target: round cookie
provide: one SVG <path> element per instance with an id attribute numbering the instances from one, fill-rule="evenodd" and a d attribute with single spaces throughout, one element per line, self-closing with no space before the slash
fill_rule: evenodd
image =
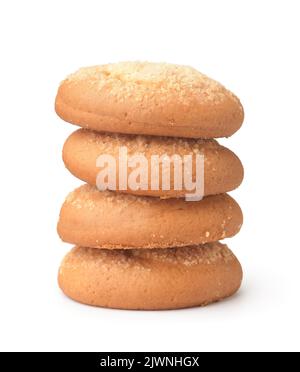
<path id="1" fill-rule="evenodd" d="M 240 287 L 243 275 L 240 263 L 226 245 L 217 242 L 199 246 L 179 248 L 143 250 L 110 250 L 75 247 L 65 257 L 60 267 L 58 279 L 60 288 L 66 295 L 75 300 L 86 304 L 103 307 L 123 309 L 157 310 L 182 308 L 207 305 L 233 295 Z"/>
<path id="2" fill-rule="evenodd" d="M 58 90 L 55 106 L 57 114 L 64 120 L 73 124 L 103 132 L 108 132 L 194 138 L 214 138 L 230 136 L 238 130 L 242 124 L 244 116 L 243 107 L 236 96 L 219 83 L 209 78 L 191 67 L 162 63 L 136 62 L 123 62 L 82 68 L 63 81 Z"/>
<path id="3" fill-rule="evenodd" d="M 240 229 L 243 219 L 241 210 L 237 203 L 227 193 L 214 196 L 209 196 L 198 202 L 192 202 L 181 199 L 162 199 L 118 193 L 107 191 L 101 192 L 93 186 L 83 185 L 74 191 L 68 196 L 61 209 L 58 225 L 58 233 L 62 240 L 71 243 L 81 246 L 95 248 L 161 248 L 185 246 L 212 242 L 235 235 Z"/>
<path id="4" fill-rule="evenodd" d="M 167 197 L 183 197 L 188 193 L 193 192 L 184 189 L 184 172 L 182 172 L 182 190 L 177 190 L 174 186 L 174 163 L 172 156 L 176 154 L 180 156 L 182 160 L 185 155 L 192 155 L 193 160 L 192 175 L 193 183 L 196 179 L 196 154 L 202 154 L 204 157 L 204 195 L 214 195 L 227 192 L 236 188 L 241 184 L 243 177 L 243 167 L 239 159 L 232 151 L 218 144 L 216 140 L 175 139 L 168 137 L 140 136 L 109 134 L 103 134 L 84 129 L 79 129 L 70 135 L 64 144 L 63 153 L 63 160 L 68 170 L 76 177 L 92 185 L 96 185 L 97 177 L 101 168 L 96 166 L 96 162 L 100 155 L 105 155 L 113 156 L 116 162 L 116 190 L 120 191 L 119 184 L 119 167 L 120 163 L 119 159 L 120 149 L 125 147 L 129 157 L 141 154 L 147 159 L 148 171 L 147 190 L 134 190 L 129 187 L 127 178 L 127 189 L 122 191 L 137 195 L 154 196 L 166 198 Z M 151 156 L 155 155 L 161 157 L 166 154 L 171 158 L 170 173 L 170 190 L 163 190 L 162 183 L 162 166 L 160 166 L 159 183 L 159 189 L 155 190 L 151 189 Z M 126 166 L 128 175 L 132 168 Z"/>

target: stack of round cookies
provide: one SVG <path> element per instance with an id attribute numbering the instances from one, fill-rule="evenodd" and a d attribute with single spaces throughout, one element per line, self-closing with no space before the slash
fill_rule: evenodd
<path id="1" fill-rule="evenodd" d="M 223 299 L 233 294 L 239 289 L 242 278 L 242 269 L 236 257 L 220 240 L 234 236 L 242 225 L 242 213 L 236 201 L 226 193 L 238 187 L 243 180 L 243 168 L 241 162 L 233 152 L 219 144 L 214 138 L 230 136 L 239 129 L 243 121 L 243 109 L 237 97 L 216 82 L 191 67 L 157 63 L 126 62 L 83 68 L 71 75 L 60 85 L 56 99 L 56 112 L 64 120 L 81 127 L 66 140 L 63 151 L 63 160 L 71 173 L 87 183 L 71 193 L 63 204 L 58 224 L 58 232 L 62 240 L 76 245 L 62 261 L 59 273 L 59 285 L 65 294 L 80 302 L 97 306 L 127 309 L 172 309 L 203 305 Z"/>

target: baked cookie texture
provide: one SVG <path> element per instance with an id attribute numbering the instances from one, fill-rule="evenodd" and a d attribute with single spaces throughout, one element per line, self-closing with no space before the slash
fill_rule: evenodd
<path id="1" fill-rule="evenodd" d="M 102 132 L 108 132 L 194 138 L 210 138 L 229 137 L 241 127 L 244 116 L 243 107 L 236 96 L 219 83 L 191 67 L 162 63 L 136 62 L 122 62 L 118 63 L 82 68 L 63 81 L 58 90 L 55 105 L 56 112 L 64 120 L 76 125 Z"/>
<path id="2" fill-rule="evenodd" d="M 82 303 L 96 306 L 121 309 L 157 310 L 168 309 L 174 309 L 204 305 L 221 300 L 233 294 L 239 289 L 242 279 L 242 269 L 240 263 L 226 245 L 216 242 L 199 246 L 164 249 L 150 249 L 112 250 L 75 247 L 66 256 L 61 264 L 58 277 L 59 285 L 63 292 L 71 298 Z"/>
<path id="3" fill-rule="evenodd" d="M 85 304 L 119 309 L 155 310 L 176 309 L 204 305 L 221 300 L 234 294 L 240 287 L 243 275 L 240 263 L 226 245 L 218 241 L 238 234 L 243 222 L 242 212 L 236 201 L 226 193 L 238 187 L 243 179 L 243 167 L 238 157 L 231 151 L 217 142 L 214 138 L 229 137 L 241 127 L 244 117 L 244 111 L 239 99 L 222 85 L 191 67 L 162 63 L 136 62 L 122 62 L 83 68 L 67 77 L 59 86 L 55 102 L 55 110 L 62 119 L 82 128 L 71 134 L 64 144 L 63 159 L 67 168 L 73 175 L 87 183 L 69 194 L 61 209 L 57 229 L 62 240 L 75 245 L 62 261 L 58 276 L 59 285 L 63 292 L 72 299 Z M 126 148 L 128 156 L 144 155 L 148 162 L 152 155 L 158 156 L 193 155 L 192 181 L 196 181 L 196 155 L 204 155 L 204 198 L 200 201 L 185 201 L 186 194 L 193 194 L 195 190 L 174 190 L 176 167 L 171 159 L 171 182 L 169 190 L 163 190 L 160 172 L 158 190 L 136 190 L 119 188 L 119 172 L 117 172 L 117 188 L 112 191 L 100 191 L 96 187 L 99 170 L 96 161 L 100 155 L 110 155 L 119 169 L 120 162 L 118 157 L 120 148 Z"/>
<path id="4" fill-rule="evenodd" d="M 58 225 L 58 233 L 63 241 L 81 246 L 95 248 L 122 249 L 139 248 L 162 248 L 186 246 L 211 242 L 234 236 L 241 228 L 243 217 L 239 205 L 227 194 L 209 196 L 198 202 L 190 202 L 183 199 L 163 199 L 131 195 L 107 191 L 101 192 L 96 188 L 88 185 L 84 185 L 69 194 L 61 209 Z"/>
<path id="5" fill-rule="evenodd" d="M 151 165 L 151 155 L 157 155 L 159 156 L 168 155 L 171 160 L 174 155 L 178 155 L 183 158 L 183 156 L 193 154 L 192 178 L 194 183 L 196 179 L 196 154 L 202 154 L 204 157 L 204 195 L 214 195 L 231 191 L 239 186 L 242 182 L 244 173 L 242 164 L 238 157 L 230 150 L 218 144 L 217 140 L 189 139 L 165 137 L 122 135 L 117 134 L 99 133 L 90 130 L 80 129 L 70 135 L 66 141 L 63 148 L 63 160 L 67 169 L 76 177 L 92 185 L 96 185 L 97 175 L 99 174 L 100 168 L 96 166 L 96 161 L 100 155 L 108 155 L 112 156 L 116 159 L 117 169 L 117 175 L 116 190 L 119 191 L 119 148 L 126 147 L 129 156 L 139 155 L 142 154 Z M 169 197 L 173 198 L 182 197 L 191 192 L 183 187 L 182 190 L 174 190 L 174 161 L 171 161 L 170 172 L 171 175 L 170 190 L 163 190 L 162 183 L 162 172 L 160 172 L 159 179 L 159 190 L 152 190 L 150 182 L 148 183 L 149 188 L 145 190 L 133 190 L 128 187 L 123 192 L 139 195 L 154 196 L 164 198 Z M 151 180 L 151 168 L 149 165 L 148 174 L 148 180 Z M 127 175 L 132 170 L 127 167 Z M 183 180 L 181 185 L 185 186 Z M 184 176 L 182 171 L 182 181 Z"/>

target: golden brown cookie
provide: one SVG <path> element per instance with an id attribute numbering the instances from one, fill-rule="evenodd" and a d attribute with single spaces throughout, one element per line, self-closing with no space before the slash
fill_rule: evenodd
<path id="1" fill-rule="evenodd" d="M 75 247 L 65 257 L 60 267 L 58 280 L 60 287 L 67 296 L 79 302 L 91 305 L 112 308 L 150 310 L 174 309 L 206 305 L 220 300 L 232 295 L 239 289 L 242 279 L 242 269 L 240 263 L 227 246 L 217 242 L 199 246 L 178 248 L 143 250 L 110 250 Z"/>
<path id="2" fill-rule="evenodd" d="M 195 192 L 184 188 L 184 171 L 181 172 L 182 186 L 182 190 L 176 190 L 174 186 L 174 155 L 179 155 L 183 165 L 184 156 L 188 155 L 192 155 L 193 162 L 192 175 L 193 182 L 196 182 L 196 154 L 203 154 L 204 158 L 204 195 L 213 195 L 227 192 L 236 188 L 241 184 L 243 177 L 243 167 L 238 157 L 230 150 L 220 145 L 214 140 L 175 139 L 168 137 L 140 136 L 109 134 L 103 134 L 84 129 L 79 129 L 70 135 L 66 141 L 63 150 L 63 159 L 66 166 L 71 173 L 78 178 L 92 185 L 96 185 L 97 176 L 102 168 L 95 164 L 100 155 L 106 155 L 113 156 L 116 162 L 116 186 L 115 190 L 119 190 L 121 185 L 119 174 L 121 149 L 125 148 L 129 158 L 130 157 L 142 154 L 147 160 L 148 176 L 147 189 L 143 190 L 134 190 L 128 186 L 128 177 L 126 185 L 127 189 L 122 191 L 137 195 L 164 197 L 183 197 L 188 193 Z M 166 154 L 170 159 L 170 190 L 163 190 L 162 183 L 162 161 L 160 165 L 160 173 L 158 174 L 159 186 L 159 190 L 155 190 L 151 189 L 151 158 L 153 155 L 161 157 Z M 132 170 L 133 169 L 127 166 L 126 168 L 128 176 Z"/>
<path id="3" fill-rule="evenodd" d="M 82 68 L 63 81 L 58 90 L 55 107 L 58 115 L 63 119 L 73 124 L 103 132 L 108 132 L 164 136 L 196 138 L 214 138 L 230 136 L 238 130 L 242 124 L 244 116 L 242 105 L 237 97 L 220 84 L 204 75 L 191 67 L 162 63 L 136 62 L 123 62 Z"/>
<path id="4" fill-rule="evenodd" d="M 215 196 L 209 196 L 198 202 L 192 202 L 181 199 L 162 199 L 125 194 L 107 191 L 101 192 L 94 187 L 84 184 L 69 195 L 62 207 L 58 224 L 58 232 L 63 241 L 86 247 L 97 248 L 162 248 L 183 246 L 207 243 L 230 237 L 236 234 L 240 229 L 243 217 L 239 205 L 228 194 L 222 194 Z"/>

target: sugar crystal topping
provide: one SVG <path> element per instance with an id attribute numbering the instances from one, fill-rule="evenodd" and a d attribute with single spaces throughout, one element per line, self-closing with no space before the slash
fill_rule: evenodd
<path id="1" fill-rule="evenodd" d="M 151 99 L 155 96 L 159 96 L 160 101 L 167 100 L 169 95 L 175 95 L 177 100 L 184 104 L 189 104 L 192 99 L 199 99 L 203 102 L 210 103 L 218 103 L 229 97 L 234 100 L 238 101 L 236 97 L 222 85 L 191 67 L 173 64 L 161 63 L 137 62 L 121 62 L 119 63 L 109 64 L 82 68 L 68 77 L 67 81 L 75 82 L 85 80 L 101 91 L 106 91 L 121 102 L 129 98 L 132 98 L 138 101 Z"/>

